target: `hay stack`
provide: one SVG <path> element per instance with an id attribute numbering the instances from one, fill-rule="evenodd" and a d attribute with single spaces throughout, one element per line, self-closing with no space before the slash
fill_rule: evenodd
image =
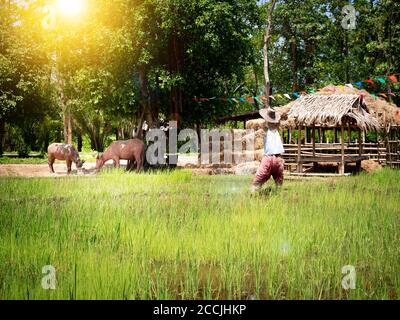
<path id="1" fill-rule="evenodd" d="M 361 167 L 364 172 L 369 173 L 370 173 L 381 170 L 382 168 L 382 166 L 380 164 L 373 160 L 365 160 L 361 162 Z"/>
<path id="2" fill-rule="evenodd" d="M 233 129 L 231 130 L 232 140 L 232 151 L 235 144 L 235 142 L 240 143 L 241 143 L 242 139 L 246 134 L 247 133 L 245 129 Z M 222 139 L 220 142 L 220 149 L 222 153 L 225 149 L 225 143 Z M 212 149 L 212 140 L 210 137 L 210 152 Z"/>
<path id="3" fill-rule="evenodd" d="M 234 170 L 235 175 L 241 175 L 239 176 L 248 175 L 254 175 L 257 171 L 259 167 L 260 163 L 256 161 L 252 162 L 250 162 L 237 165 L 235 169 Z"/>
<path id="4" fill-rule="evenodd" d="M 256 150 L 255 153 L 255 158 L 257 161 L 261 161 L 264 156 L 264 149 L 258 149 L 260 150 Z"/>
<path id="5" fill-rule="evenodd" d="M 242 149 L 245 150 L 250 150 L 254 149 L 255 150 L 259 150 L 264 148 L 264 143 L 266 134 L 264 130 L 260 129 L 250 134 L 244 135 L 241 141 L 242 143 Z M 253 142 L 254 141 L 254 148 L 252 148 L 246 144 Z"/>
<path id="6" fill-rule="evenodd" d="M 257 131 L 261 129 L 265 129 L 266 127 L 266 122 L 264 119 L 260 118 L 258 119 L 250 120 L 246 122 L 246 129 L 252 129 L 255 131 Z"/>

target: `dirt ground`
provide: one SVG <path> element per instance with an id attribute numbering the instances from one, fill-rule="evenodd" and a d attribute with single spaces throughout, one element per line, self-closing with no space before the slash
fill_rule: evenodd
<path id="1" fill-rule="evenodd" d="M 31 164 L 12 164 L 0 165 L 0 177 L 14 176 L 19 177 L 61 177 L 67 175 L 67 168 L 66 164 L 61 162 L 54 163 L 55 174 L 50 173 L 49 168 L 47 164 L 41 164 L 37 165 Z M 82 170 L 77 170 L 74 164 L 72 166 L 72 175 L 90 175 L 95 174 L 95 163 L 85 163 Z M 180 156 L 178 162 L 178 166 L 184 167 L 188 164 L 193 164 L 197 163 L 197 156 Z M 123 169 L 126 165 L 126 161 L 121 160 L 120 164 Z M 106 166 L 112 167 L 112 161 L 106 162 Z"/>
<path id="2" fill-rule="evenodd" d="M 0 165 L 0 177 L 3 176 L 32 177 L 59 177 L 67 175 L 67 168 L 66 164 L 54 164 L 55 174 L 50 173 L 49 168 L 47 164 L 33 165 L 20 165 L 9 164 L 5 165 Z M 78 172 L 75 166 L 73 164 L 72 170 L 72 174 L 84 175 L 87 174 L 94 174 L 94 170 L 95 164 L 89 164 L 85 164 L 83 170 Z"/>

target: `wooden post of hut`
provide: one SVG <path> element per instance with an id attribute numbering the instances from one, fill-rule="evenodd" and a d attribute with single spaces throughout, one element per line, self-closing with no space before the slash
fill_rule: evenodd
<path id="1" fill-rule="evenodd" d="M 316 138 L 315 133 L 315 125 L 313 125 L 312 130 L 312 148 L 313 158 L 315 158 L 316 154 L 316 141 L 315 143 Z M 316 171 L 316 170 L 318 166 L 318 162 L 313 162 L 314 171 Z"/>
<path id="2" fill-rule="evenodd" d="M 342 123 L 341 128 L 341 162 L 339 172 L 339 174 L 344 175 L 345 171 L 345 156 L 344 139 L 344 127 Z"/>
<path id="3" fill-rule="evenodd" d="M 333 142 L 334 144 L 337 143 L 337 131 L 336 126 L 333 130 Z"/>
<path id="4" fill-rule="evenodd" d="M 299 124 L 298 129 L 298 142 L 297 159 L 297 172 L 301 173 L 302 171 L 301 154 L 301 127 Z"/>
<path id="5" fill-rule="evenodd" d="M 362 137 L 362 133 L 361 129 L 358 129 L 358 135 L 359 153 L 360 158 L 363 154 L 363 146 Z M 357 161 L 356 164 L 356 168 L 357 172 L 360 172 L 361 170 L 361 161 Z M 378 156 L 379 154 L 379 142 L 378 144 Z M 379 156 L 378 157 L 379 159 Z"/>
<path id="6" fill-rule="evenodd" d="M 348 125 L 348 144 L 350 147 L 351 143 L 351 128 L 349 123 Z"/>

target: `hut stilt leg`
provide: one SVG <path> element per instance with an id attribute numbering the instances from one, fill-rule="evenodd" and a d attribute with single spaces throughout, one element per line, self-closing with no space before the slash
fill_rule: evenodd
<path id="1" fill-rule="evenodd" d="M 359 156 L 362 156 L 363 154 L 363 149 L 362 136 L 361 129 L 358 129 L 358 134 L 359 152 Z M 358 161 L 357 164 L 357 173 L 360 173 L 361 171 L 361 161 Z M 379 140 L 378 142 L 378 159 L 379 157 Z"/>
<path id="2" fill-rule="evenodd" d="M 348 143 L 350 146 L 351 142 L 351 128 L 349 124 L 348 129 Z"/>
<path id="3" fill-rule="evenodd" d="M 312 142 L 313 157 L 315 157 L 316 152 L 315 147 L 316 149 L 316 143 L 315 139 L 316 141 L 315 130 L 315 126 L 313 126 L 311 130 L 312 130 L 311 136 Z M 314 172 L 316 172 L 318 167 L 318 162 L 313 162 Z"/>
<path id="4" fill-rule="evenodd" d="M 298 142 L 297 159 L 297 172 L 301 173 L 303 170 L 301 160 L 301 126 L 299 126 L 298 129 Z"/>
<path id="5" fill-rule="evenodd" d="M 339 170 L 339 174 L 344 175 L 345 171 L 345 160 L 344 137 L 344 128 L 342 124 L 341 129 L 341 161 Z"/>

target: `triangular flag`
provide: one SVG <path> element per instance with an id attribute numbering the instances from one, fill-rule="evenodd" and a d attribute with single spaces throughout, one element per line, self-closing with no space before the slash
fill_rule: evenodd
<path id="1" fill-rule="evenodd" d="M 395 83 L 399 82 L 398 81 L 397 77 L 395 75 L 392 75 L 388 76 L 388 79 Z"/>
<path id="2" fill-rule="evenodd" d="M 294 97 L 299 98 L 300 96 L 300 94 L 298 92 L 294 92 L 293 95 Z"/>
<path id="3" fill-rule="evenodd" d="M 385 84 L 386 82 L 384 78 L 380 77 L 375 79 L 378 80 L 380 83 Z"/>
<path id="4" fill-rule="evenodd" d="M 316 92 L 316 90 L 312 89 L 310 89 L 309 92 L 311 94 L 315 94 Z"/>
<path id="5" fill-rule="evenodd" d="M 238 99 L 242 102 L 243 102 L 247 101 L 243 98 Z"/>
<path id="6" fill-rule="evenodd" d="M 269 96 L 271 99 L 275 101 L 276 100 L 274 96 L 270 95 L 272 96 Z"/>
<path id="7" fill-rule="evenodd" d="M 284 97 L 280 94 L 279 94 L 274 95 L 278 98 L 282 98 Z"/>
<path id="8" fill-rule="evenodd" d="M 237 99 L 233 98 L 232 97 L 232 101 L 236 102 L 234 103 L 239 103 L 239 101 Z"/>
<path id="9" fill-rule="evenodd" d="M 286 93 L 286 94 L 283 95 L 288 99 L 291 100 L 291 99 L 290 95 Z"/>
<path id="10" fill-rule="evenodd" d="M 255 101 L 257 101 L 258 104 L 262 104 L 262 102 L 258 97 L 254 97 Z"/>
<path id="11" fill-rule="evenodd" d="M 352 84 L 348 83 L 350 84 L 346 84 L 345 86 L 350 88 L 354 88 Z"/>
<path id="12" fill-rule="evenodd" d="M 364 81 L 364 82 L 368 83 L 372 85 L 374 85 L 374 81 L 369 79 Z"/>
<path id="13" fill-rule="evenodd" d="M 362 88 L 363 86 L 362 82 L 356 82 L 354 83 L 357 87 Z"/>
<path id="14" fill-rule="evenodd" d="M 394 97 L 396 96 L 393 92 L 389 92 L 388 94 Z"/>
<path id="15" fill-rule="evenodd" d="M 230 98 L 227 99 L 229 103 L 233 103 L 233 100 Z"/>
<path id="16" fill-rule="evenodd" d="M 385 98 L 387 98 L 387 95 L 383 93 L 381 93 L 377 95 L 384 97 Z"/>

